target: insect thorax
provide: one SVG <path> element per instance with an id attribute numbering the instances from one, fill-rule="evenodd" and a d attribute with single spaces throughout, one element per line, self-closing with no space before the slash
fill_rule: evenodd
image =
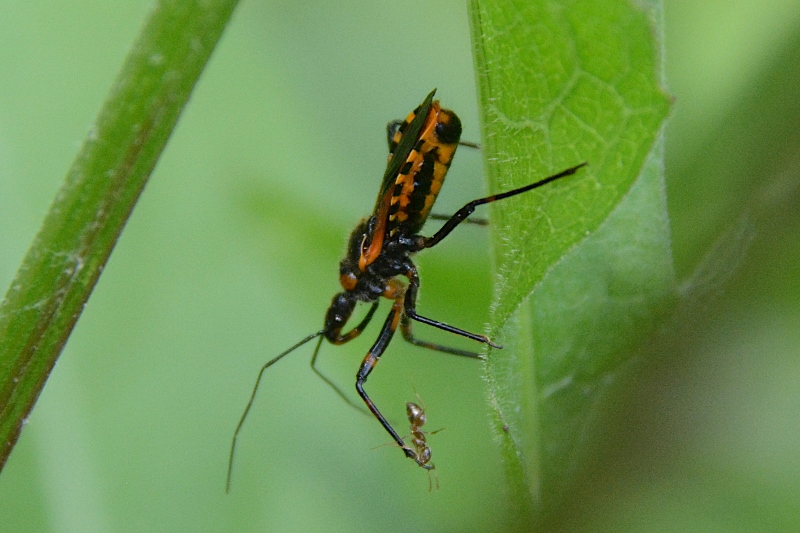
<path id="1" fill-rule="evenodd" d="M 411 265 L 410 254 L 407 245 L 399 240 L 397 235 L 391 236 L 384 241 L 380 255 L 362 271 L 359 266 L 359 261 L 364 247 L 369 245 L 370 234 L 374 221 L 374 216 L 362 220 L 351 234 L 349 239 L 346 255 L 340 263 L 340 279 L 342 287 L 351 294 L 354 299 L 361 301 L 373 301 L 385 294 L 388 280 L 406 273 Z"/>

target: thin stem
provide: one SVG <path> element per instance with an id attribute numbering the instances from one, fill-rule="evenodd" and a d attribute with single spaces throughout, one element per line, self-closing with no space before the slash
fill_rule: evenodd
<path id="1" fill-rule="evenodd" d="M 0 306 L 0 468 L 4 466 L 22 428 L 83 308 L 199 77 L 237 4 L 236 0 L 191 1 L 179 0 L 161 0 L 156 6 L 124 63 L 98 116 Z"/>

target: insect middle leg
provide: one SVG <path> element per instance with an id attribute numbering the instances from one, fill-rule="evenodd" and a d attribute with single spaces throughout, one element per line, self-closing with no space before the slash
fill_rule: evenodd
<path id="1" fill-rule="evenodd" d="M 406 275 L 410 281 L 405 294 L 402 330 L 405 340 L 411 343 L 446 353 L 468 357 L 479 358 L 479 354 L 472 352 L 444 346 L 416 339 L 413 335 L 410 320 L 414 320 L 454 334 L 460 335 L 501 350 L 502 346 L 493 342 L 486 336 L 473 333 L 417 314 L 415 308 L 417 295 L 419 288 L 419 278 L 416 268 L 410 263 Z"/>
<path id="2" fill-rule="evenodd" d="M 480 353 L 455 348 L 419 339 L 414 336 L 413 331 L 413 324 L 409 318 L 404 315 L 401 320 L 400 327 L 404 340 L 416 346 L 441 352 L 471 358 L 480 359 Z"/>

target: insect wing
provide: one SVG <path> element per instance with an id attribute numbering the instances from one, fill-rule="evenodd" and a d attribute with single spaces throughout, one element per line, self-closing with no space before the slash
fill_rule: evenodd
<path id="1" fill-rule="evenodd" d="M 403 131 L 400 140 L 394 148 L 386 170 L 373 214 L 375 225 L 371 233 L 368 248 L 364 248 L 366 240 L 362 244 L 361 255 L 359 259 L 359 268 L 362 272 L 377 259 L 381 252 L 389 220 L 389 213 L 397 177 L 409 156 L 414 149 L 431 108 L 432 102 L 436 89 L 434 89 L 414 112 L 415 116 Z"/>
<path id="2" fill-rule="evenodd" d="M 398 174 L 418 140 L 419 135 L 422 128 L 428 115 L 436 89 L 434 89 L 426 98 L 417 110 L 414 118 L 407 128 L 403 132 L 401 139 L 394 151 L 386 169 L 377 201 L 375 212 L 378 212 L 387 192 L 393 189 Z"/>

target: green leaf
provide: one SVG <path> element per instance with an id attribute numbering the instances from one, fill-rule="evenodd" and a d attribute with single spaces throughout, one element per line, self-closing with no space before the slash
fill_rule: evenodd
<path id="1" fill-rule="evenodd" d="M 125 62 L 95 123 L 70 170 L 0 307 L 0 438 L 3 444 L 0 454 L 0 467 L 5 464 L 27 417 L 76 322 L 127 220 L 236 4 L 236 0 L 195 1 L 163 0 L 157 4 Z"/>
<path id="2" fill-rule="evenodd" d="M 586 160 L 588 167 L 571 176 L 535 191 L 492 205 L 494 259 L 497 275 L 490 334 L 506 346 L 504 350 L 489 352 L 486 377 L 511 489 L 512 504 L 523 517 L 557 500 L 579 463 L 594 410 L 631 357 L 638 342 L 654 328 L 676 297 L 664 187 L 660 130 L 670 106 L 660 82 L 660 59 L 653 19 L 660 19 L 660 6 L 647 13 L 624 1 L 584 1 L 566 2 L 472 2 L 471 16 L 482 111 L 487 174 L 493 193 L 527 184 Z"/>

